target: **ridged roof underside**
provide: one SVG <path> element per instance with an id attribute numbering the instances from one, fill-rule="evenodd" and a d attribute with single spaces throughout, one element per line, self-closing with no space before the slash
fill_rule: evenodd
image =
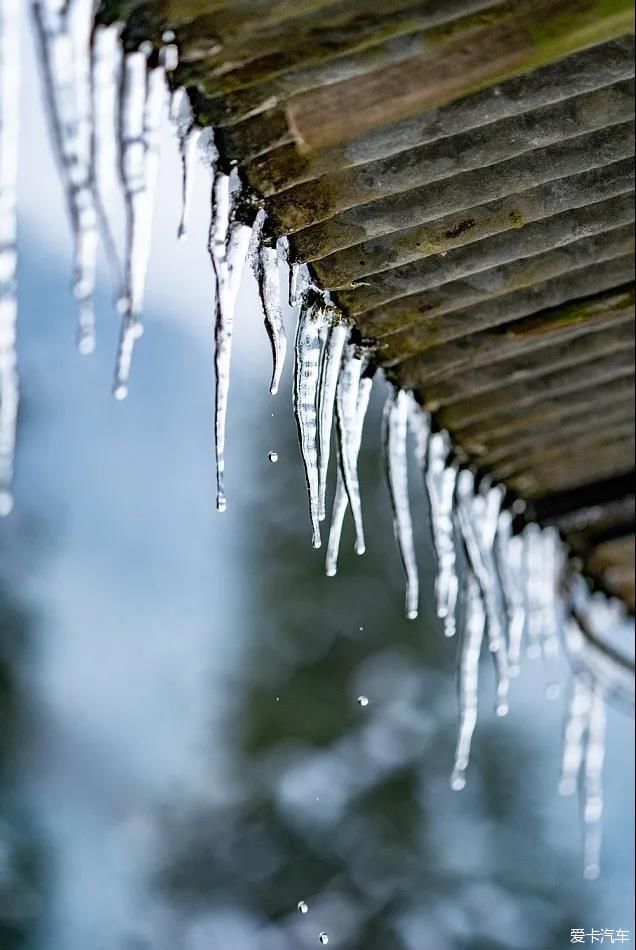
<path id="1" fill-rule="evenodd" d="M 592 570 L 633 605 L 634 443 L 634 53 L 630 5 L 620 0 L 529 0 L 524 4 L 486 0 L 342 0 L 155 0 L 135 7 L 127 29 L 130 43 L 168 27 L 175 31 L 182 58 L 175 80 L 191 87 L 199 121 L 213 126 L 224 163 L 237 162 L 247 185 L 265 202 L 275 233 L 289 235 L 293 255 L 311 264 L 316 279 L 351 317 L 393 380 L 411 388 L 453 436 L 461 457 L 506 483 L 540 519 L 558 524 Z"/>

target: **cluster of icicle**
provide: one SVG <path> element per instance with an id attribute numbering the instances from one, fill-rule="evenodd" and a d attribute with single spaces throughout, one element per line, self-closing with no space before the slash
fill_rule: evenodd
<path id="1" fill-rule="evenodd" d="M 432 539 L 437 561 L 434 604 L 447 636 L 454 636 L 458 614 L 458 728 L 451 788 L 464 789 L 478 710 L 480 656 L 484 639 L 495 668 L 495 713 L 507 715 L 510 678 L 519 675 L 525 637 L 527 656 L 543 658 L 548 699 L 558 697 L 557 666 L 560 640 L 564 641 L 574 669 L 563 748 L 563 765 L 559 791 L 566 796 L 581 787 L 585 834 L 585 877 L 592 878 L 598 875 L 601 843 L 602 779 L 606 695 L 610 692 L 634 707 L 634 680 L 632 666 L 610 655 L 603 646 L 619 618 L 621 604 L 602 595 L 591 599 L 582 579 L 575 580 L 573 597 L 583 616 L 593 612 L 599 633 L 597 648 L 583 634 L 575 614 L 565 607 L 566 554 L 557 529 L 530 523 L 514 534 L 512 511 L 502 507 L 505 490 L 484 480 L 477 488 L 473 473 L 454 464 L 448 432 L 432 432 L 430 418 L 409 392 L 390 390 L 383 414 L 383 448 L 396 540 L 405 573 L 407 618 L 414 619 L 418 615 L 419 583 L 409 496 L 407 434 L 412 433 L 416 466 L 422 475 L 429 504 Z M 335 574 L 343 518 L 348 504 L 352 509 L 358 554 L 365 550 L 357 467 L 363 425 L 373 379 L 363 351 L 348 342 L 348 327 L 311 290 L 301 306 L 296 343 L 295 408 L 307 480 L 314 546 L 320 545 L 319 523 L 324 516 L 325 488 L 332 420 L 335 416 L 339 462 L 326 564 L 327 575 Z"/>
<path id="2" fill-rule="evenodd" d="M 134 347 L 142 332 L 142 312 L 159 158 L 160 129 L 167 110 L 175 126 L 182 163 L 180 237 L 186 236 L 194 160 L 199 152 L 212 173 L 209 245 L 215 289 L 214 320 L 216 392 L 214 419 L 218 510 L 225 510 L 224 449 L 234 311 L 243 267 L 249 259 L 256 277 L 273 359 L 271 394 L 278 392 L 287 346 L 282 314 L 278 259 L 289 252 L 284 238 L 276 244 L 268 233 L 265 211 L 245 215 L 238 171 L 220 169 L 212 133 L 197 129 L 188 96 L 180 88 L 169 96 L 166 74 L 176 67 L 178 56 L 173 34 L 165 34 L 158 54 L 149 43 L 124 53 L 120 43 L 122 25 L 93 26 L 91 0 L 33 0 L 33 18 L 40 51 L 52 135 L 65 191 L 74 242 L 74 293 L 78 308 L 78 347 L 89 354 L 96 344 L 93 306 L 98 248 L 100 241 L 112 267 L 122 321 L 112 392 L 120 400 L 127 394 Z M 565 734 L 561 791 L 566 795 L 582 785 L 586 834 L 585 874 L 595 877 L 599 865 L 605 697 L 616 692 L 633 704 L 633 671 L 607 659 L 606 651 L 592 649 L 573 616 L 565 609 L 561 589 L 566 557 L 556 530 L 529 524 L 517 535 L 500 486 L 483 482 L 477 487 L 472 473 L 455 465 L 448 433 L 431 431 L 431 420 L 408 392 L 391 390 L 383 415 L 383 447 L 396 539 L 406 578 L 406 615 L 413 620 L 419 613 L 419 580 L 409 496 L 407 438 L 412 433 L 415 459 L 427 493 L 437 569 L 434 604 L 447 636 L 459 639 L 458 679 L 459 723 L 451 786 L 463 789 L 477 716 L 479 663 L 484 639 L 494 663 L 497 715 L 508 713 L 509 679 L 519 673 L 524 636 L 528 654 L 544 657 L 548 696 L 556 696 L 555 662 L 562 633 L 576 668 Z M 357 462 L 374 373 L 368 353 L 352 339 L 351 326 L 324 292 L 314 285 L 305 264 L 290 265 L 289 303 L 299 307 L 295 344 L 293 404 L 307 484 L 313 546 L 321 547 L 321 524 L 326 518 L 327 481 L 334 428 L 336 437 L 337 470 L 325 565 L 329 577 L 336 573 L 344 517 L 351 508 L 357 554 L 366 550 Z M 16 205 L 20 0 L 3 0 L 0 14 L 0 515 L 10 511 L 18 395 L 16 355 Z M 122 267 L 109 217 L 112 195 L 103 191 L 110 178 L 119 182 L 126 218 Z M 580 612 L 590 611 L 586 596 L 578 587 L 574 592 Z M 601 618 L 600 627 L 610 625 L 610 614 Z"/>

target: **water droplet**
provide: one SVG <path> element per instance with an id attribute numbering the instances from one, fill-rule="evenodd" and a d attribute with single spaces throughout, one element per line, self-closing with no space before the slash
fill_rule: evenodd
<path id="1" fill-rule="evenodd" d="M 307 903 L 303 900 L 302 900 L 298 902 L 297 908 L 299 912 L 304 915 L 308 913 L 309 909 L 309 907 Z"/>
<path id="2" fill-rule="evenodd" d="M 322 931 L 319 935 L 319 942 L 323 945 L 324 945 L 328 944 L 329 940 L 329 935 L 324 931 Z"/>
<path id="3" fill-rule="evenodd" d="M 359 630 L 360 632 L 364 631 L 364 626 L 362 625 L 359 626 Z"/>
<path id="4" fill-rule="evenodd" d="M 368 697 L 364 695 L 360 695 L 357 699 L 357 702 L 360 706 L 365 707 L 369 705 L 369 701 Z"/>
<path id="5" fill-rule="evenodd" d="M 466 785 L 466 780 L 464 776 L 461 772 L 455 772 L 451 777 L 450 783 L 452 790 L 456 791 L 460 791 L 464 789 Z"/>
<path id="6" fill-rule="evenodd" d="M 509 706 L 507 702 L 503 701 L 496 706 L 496 715 L 500 717 L 504 717 L 508 714 L 509 710 Z"/>
<path id="7" fill-rule="evenodd" d="M 270 451 L 268 454 L 268 458 L 271 463 L 277 463 L 279 459 L 278 453 L 275 451 Z"/>
<path id="8" fill-rule="evenodd" d="M 546 686 L 546 698 L 549 700 L 554 700 L 558 698 L 560 694 L 560 688 L 558 684 L 553 683 Z"/>
<path id="9" fill-rule="evenodd" d="M 162 35 L 162 41 L 165 43 L 170 43 L 174 42 L 175 38 L 175 33 L 171 30 L 166 30 Z"/>
<path id="10" fill-rule="evenodd" d="M 113 391 L 114 398 L 119 401 L 124 400 L 128 394 L 128 387 L 122 384 L 116 387 Z"/>

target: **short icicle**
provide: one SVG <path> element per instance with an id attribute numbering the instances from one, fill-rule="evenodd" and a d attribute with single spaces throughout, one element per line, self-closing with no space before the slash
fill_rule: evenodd
<path id="1" fill-rule="evenodd" d="M 305 302 L 301 308 L 296 329 L 293 403 L 308 493 L 312 533 L 312 543 L 315 549 L 321 546 L 319 515 L 319 489 L 317 431 L 317 405 L 320 359 L 320 331 L 323 321 L 322 302 Z"/>
<path id="2" fill-rule="evenodd" d="M 458 791 L 464 789 L 466 782 L 465 774 L 469 763 L 472 739 L 477 721 L 479 662 L 485 628 L 486 618 L 478 583 L 470 569 L 467 574 L 463 620 L 460 634 L 458 672 L 458 727 L 454 766 L 450 782 L 452 789 Z"/>
<path id="3" fill-rule="evenodd" d="M 12 485 L 19 395 L 16 346 L 17 300 L 16 270 L 17 266 L 17 188 L 19 129 L 20 23 L 22 7 L 21 0 L 3 0 L 0 10 L 0 301 L 0 517 L 8 515 L 13 507 Z"/>
<path id="4" fill-rule="evenodd" d="M 383 447 L 386 475 L 392 504 L 394 533 L 398 546 L 406 578 L 405 610 L 408 619 L 414 619 L 418 616 L 419 577 L 414 544 L 408 485 L 408 470 L 406 446 L 409 410 L 410 406 L 409 396 L 405 390 L 391 391 L 386 402 L 383 415 Z"/>
<path id="5" fill-rule="evenodd" d="M 261 209 L 258 214 L 253 229 L 249 255 L 256 280 L 264 316 L 264 321 L 272 352 L 272 375 L 269 392 L 274 396 L 278 392 L 286 355 L 287 341 L 281 306 L 281 296 L 277 248 L 267 245 L 263 238 L 263 229 L 265 222 L 265 212 Z"/>
<path id="6" fill-rule="evenodd" d="M 159 164 L 159 145 L 160 125 L 166 96 L 165 73 L 162 66 L 148 68 L 146 51 L 139 50 L 126 54 L 123 60 L 119 123 L 120 173 L 125 200 L 126 216 L 125 289 L 121 305 L 123 313 L 113 390 L 116 399 L 124 399 L 128 392 L 128 383 L 135 341 L 143 334 L 141 319 L 144 290 L 150 250 L 154 198 Z"/>
<path id="7" fill-rule="evenodd" d="M 592 688 L 589 714 L 587 740 L 584 757 L 583 794 L 584 844 L 584 878 L 591 880 L 596 879 L 600 872 L 600 862 L 602 838 L 603 786 L 603 769 L 605 754 L 606 714 L 604 691 L 599 684 L 595 683 Z"/>
<path id="8" fill-rule="evenodd" d="M 449 437 L 445 431 L 431 435 L 429 442 L 428 465 L 426 471 L 426 484 L 430 502 L 433 543 L 438 563 L 435 584 L 436 614 L 444 623 L 444 632 L 447 637 L 454 636 L 456 629 L 455 615 L 459 585 L 456 568 L 456 555 L 454 521 L 454 501 L 457 470 L 455 466 L 447 463 L 449 452 Z"/>
<path id="9" fill-rule="evenodd" d="M 86 354 L 93 351 L 95 344 L 94 296 L 98 237 L 98 220 L 93 155 L 93 124 L 88 53 L 91 3 L 83 3 L 81 11 L 84 20 L 77 29 L 86 30 L 85 43 L 76 43 L 72 28 L 71 6 L 64 0 L 35 0 L 33 7 L 36 35 L 39 43 L 44 85 L 53 140 L 70 216 L 74 248 L 73 292 L 78 304 L 78 321 L 77 338 L 79 351 Z M 87 56 L 81 55 L 85 47 Z"/>
<path id="10" fill-rule="evenodd" d="M 503 600 L 493 551 L 502 496 L 501 489 L 491 487 L 486 494 L 474 494 L 474 475 L 468 470 L 461 470 L 457 480 L 457 516 L 471 568 L 478 582 L 486 614 L 486 625 L 489 649 L 493 656 L 496 678 L 496 713 L 502 716 L 508 712 L 508 700 L 509 682 L 507 666 L 507 650 L 502 622 Z"/>
<path id="11" fill-rule="evenodd" d="M 170 114 L 176 131 L 181 168 L 181 207 L 177 233 L 178 240 L 184 240 L 187 235 L 187 227 L 192 198 L 193 176 L 200 130 L 195 124 L 193 111 L 189 97 L 184 88 L 179 88 L 174 92 L 171 103 Z"/>
<path id="12" fill-rule="evenodd" d="M 348 497 L 340 467 L 338 467 L 326 557 L 325 570 L 327 576 L 335 576 L 337 569 L 337 561 L 344 518 L 348 505 Z M 356 407 L 356 416 L 355 429 L 351 444 L 352 464 L 357 472 L 357 466 L 364 424 L 369 403 L 373 380 L 372 376 L 363 375 L 359 383 Z"/>
<path id="13" fill-rule="evenodd" d="M 336 392 L 336 424 L 339 464 L 354 522 L 356 535 L 355 548 L 357 554 L 362 555 L 365 551 L 365 543 L 360 493 L 357 469 L 355 462 L 356 414 L 360 381 L 363 365 L 362 356 L 355 345 L 347 345 L 344 350 Z"/>
<path id="14" fill-rule="evenodd" d="M 512 513 L 508 510 L 503 510 L 499 516 L 495 545 L 497 565 L 502 584 L 508 627 L 508 672 L 510 677 L 518 677 L 520 670 L 521 649 L 525 623 L 525 604 L 523 586 L 523 541 L 520 535 L 512 535 Z"/>
<path id="15" fill-rule="evenodd" d="M 319 423 L 318 427 L 319 437 L 318 453 L 319 459 L 319 518 L 324 521 L 326 514 L 326 502 L 327 480 L 331 443 L 331 437 L 337 386 L 344 348 L 350 331 L 349 327 L 343 320 L 328 328 L 327 337 L 322 355 L 319 389 Z M 356 426 L 357 424 L 357 406 L 356 408 Z"/>

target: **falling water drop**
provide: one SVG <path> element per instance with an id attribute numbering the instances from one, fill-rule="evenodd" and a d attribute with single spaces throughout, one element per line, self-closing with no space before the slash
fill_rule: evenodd
<path id="1" fill-rule="evenodd" d="M 306 901 L 302 900 L 297 903 L 297 908 L 300 913 L 304 915 L 308 913 L 309 907 Z"/>
<path id="2" fill-rule="evenodd" d="M 367 696 L 365 695 L 361 695 L 357 697 L 357 702 L 361 707 L 365 707 L 369 705 L 369 700 Z"/>
<path id="3" fill-rule="evenodd" d="M 279 454 L 275 451 L 270 451 L 268 454 L 268 458 L 271 463 L 277 463 L 279 459 Z"/>
<path id="4" fill-rule="evenodd" d="M 329 942 L 329 936 L 326 931 L 322 931 L 319 935 L 319 942 L 323 945 L 327 945 Z"/>

